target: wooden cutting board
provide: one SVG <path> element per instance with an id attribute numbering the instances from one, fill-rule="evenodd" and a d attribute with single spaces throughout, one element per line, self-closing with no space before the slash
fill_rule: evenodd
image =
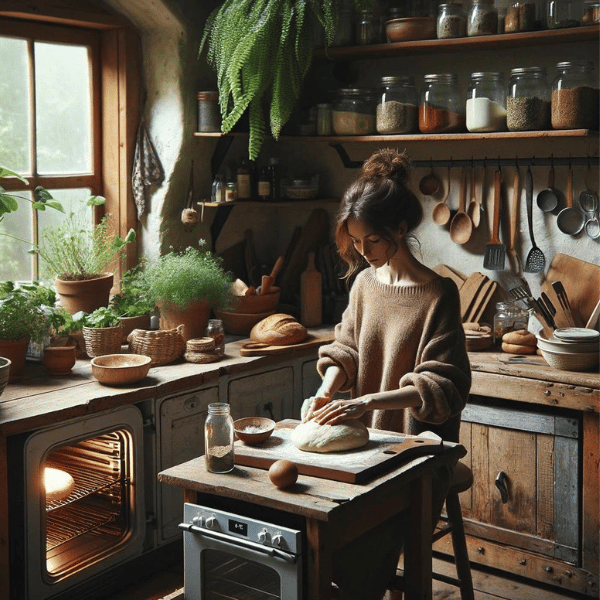
<path id="1" fill-rule="evenodd" d="M 365 447 L 348 451 L 322 454 L 301 451 L 294 446 L 290 439 L 291 433 L 300 421 L 288 419 L 278 422 L 272 435 L 262 444 L 254 446 L 247 445 L 238 440 L 235 444 L 235 464 L 266 469 L 274 462 L 281 459 L 289 460 L 297 465 L 300 474 L 349 483 L 363 483 L 370 480 L 375 476 L 417 457 L 434 454 L 443 450 L 443 445 L 439 442 L 431 439 L 406 436 L 386 431 L 370 430 L 370 439 Z"/>
<path id="2" fill-rule="evenodd" d="M 300 350 L 317 347 L 332 342 L 334 338 L 333 330 L 331 333 L 327 333 L 315 335 L 309 335 L 307 339 L 303 342 L 296 344 L 281 346 L 272 345 L 257 343 L 250 340 L 243 342 L 239 352 L 243 356 L 252 356 L 279 355 L 291 353 Z"/>
<path id="3" fill-rule="evenodd" d="M 560 316 L 560 303 L 553 288 L 551 283 L 558 280 L 562 282 L 570 302 L 573 311 L 578 318 L 579 324 L 583 326 L 588 320 L 600 298 L 600 265 L 593 264 L 558 252 L 553 258 L 542 286 L 542 290 L 546 293 L 558 311 L 557 327 L 566 327 L 569 323 Z"/>
<path id="4" fill-rule="evenodd" d="M 322 324 L 322 276 L 315 266 L 315 252 L 309 252 L 307 266 L 300 278 L 300 323 L 306 327 L 316 327 Z"/>

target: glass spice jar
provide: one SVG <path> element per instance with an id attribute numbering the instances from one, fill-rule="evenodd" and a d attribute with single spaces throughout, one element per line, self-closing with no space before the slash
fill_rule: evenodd
<path id="1" fill-rule="evenodd" d="M 589 1 L 584 2 L 582 20 L 582 25 L 586 26 L 600 23 L 600 4 L 597 0 Z"/>
<path id="2" fill-rule="evenodd" d="M 441 74 L 427 74 L 424 78 L 424 85 L 420 94 L 419 121 L 419 130 L 423 133 L 440 133 L 461 132 L 465 131 L 465 103 L 460 94 L 457 74 L 449 73 Z"/>
<path id="3" fill-rule="evenodd" d="M 379 17 L 374 12 L 367 10 L 360 10 L 357 15 L 356 20 L 355 35 L 356 45 L 366 45 L 379 43 L 381 40 L 381 26 Z"/>
<path id="4" fill-rule="evenodd" d="M 532 31 L 536 28 L 536 5 L 532 0 L 528 1 L 517 0 L 509 3 L 507 7 L 504 23 L 504 32 L 508 33 Z"/>
<path id="5" fill-rule="evenodd" d="M 462 4 L 457 3 L 440 4 L 436 28 L 438 39 L 446 39 L 464 37 L 466 36 L 466 16 Z"/>
<path id="6" fill-rule="evenodd" d="M 206 331 L 206 336 L 213 338 L 215 343 L 215 347 L 214 352 L 222 356 L 224 355 L 225 341 L 225 337 L 224 328 L 222 320 L 218 319 L 209 319 Z"/>
<path id="7" fill-rule="evenodd" d="M 467 23 L 467 36 L 493 35 L 498 33 L 498 15 L 497 10 L 494 6 L 493 0 L 473 0 L 468 16 Z"/>
<path id="8" fill-rule="evenodd" d="M 418 114 L 419 96 L 414 84 L 414 76 L 388 76 L 381 79 L 383 90 L 376 108 L 376 124 L 377 132 L 381 134 L 406 134 L 418 132 Z"/>
<path id="9" fill-rule="evenodd" d="M 338 94 L 332 108 L 332 120 L 333 130 L 336 135 L 369 135 L 376 132 L 376 125 L 375 108 L 372 102 L 371 91 L 357 88 L 343 88 L 338 90 Z"/>
<path id="10" fill-rule="evenodd" d="M 592 61 L 581 61 L 559 62 L 556 67 L 558 74 L 553 83 L 551 98 L 551 124 L 554 129 L 598 129 L 598 111 L 599 95 L 598 84 L 594 76 L 594 66 Z"/>
<path id="11" fill-rule="evenodd" d="M 469 132 L 489 132 L 506 130 L 506 92 L 502 73 L 496 72 L 476 72 L 471 75 L 471 81 L 467 96 L 466 109 L 466 126 Z"/>
<path id="12" fill-rule="evenodd" d="M 546 130 L 550 128 L 551 122 L 551 114 L 550 91 L 548 86 L 546 69 L 541 67 L 512 68 L 507 95 L 507 126 L 510 131 Z"/>
<path id="13" fill-rule="evenodd" d="M 218 92 L 214 91 L 202 91 L 197 93 L 198 109 L 198 132 L 203 133 L 213 133 L 220 132 L 221 128 L 221 116 L 218 101 Z"/>
<path id="14" fill-rule="evenodd" d="M 496 312 L 493 318 L 493 340 L 495 345 L 500 346 L 504 334 L 510 331 L 523 329 L 527 329 L 528 319 L 528 311 L 511 302 L 498 302 L 496 305 Z"/>
<path id="15" fill-rule="evenodd" d="M 234 429 L 233 420 L 230 413 L 230 406 L 226 403 L 212 403 L 208 405 L 208 413 L 204 428 L 205 432 L 205 455 L 206 467 L 209 472 L 218 473 L 227 473 L 233 470 L 234 466 Z"/>
<path id="16" fill-rule="evenodd" d="M 546 13 L 547 25 L 549 29 L 576 27 L 580 25 L 580 20 L 582 16 L 581 11 L 581 4 L 580 0 L 548 0 L 546 4 Z"/>

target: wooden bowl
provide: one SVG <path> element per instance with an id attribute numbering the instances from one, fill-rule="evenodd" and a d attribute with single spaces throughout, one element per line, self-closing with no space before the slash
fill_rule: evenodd
<path id="1" fill-rule="evenodd" d="M 215 310 L 216 317 L 223 321 L 224 331 L 230 334 L 248 336 L 250 333 L 254 325 L 265 318 L 275 313 L 275 310 L 271 310 L 263 313 L 244 313 Z"/>
<path id="2" fill-rule="evenodd" d="M 8 358 L 0 357 L 0 396 L 2 393 L 7 384 L 8 384 L 11 362 Z"/>
<path id="3" fill-rule="evenodd" d="M 246 444 L 252 445 L 262 443 L 270 437 L 275 427 L 275 423 L 272 419 L 260 417 L 245 417 L 234 421 L 234 431 L 237 438 Z"/>
<path id="4" fill-rule="evenodd" d="M 269 293 L 265 294 L 254 294 L 246 296 L 235 296 L 234 301 L 234 311 L 240 313 L 254 314 L 259 313 L 263 313 L 275 310 L 279 303 L 280 295 L 280 287 L 272 287 Z"/>
<path id="5" fill-rule="evenodd" d="M 400 42 L 418 40 L 435 39 L 436 35 L 437 21 L 436 17 L 408 17 L 389 20 L 385 24 L 385 29 L 388 42 Z"/>
<path id="6" fill-rule="evenodd" d="M 101 384 L 114 386 L 125 385 L 139 382 L 147 376 L 150 368 L 152 359 L 148 356 L 135 354 L 110 354 L 93 358 L 91 362 L 93 375 Z"/>

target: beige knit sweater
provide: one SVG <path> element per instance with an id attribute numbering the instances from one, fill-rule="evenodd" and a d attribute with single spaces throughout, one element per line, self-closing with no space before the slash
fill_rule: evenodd
<path id="1" fill-rule="evenodd" d="M 317 368 L 322 377 L 328 366 L 335 364 L 342 368 L 346 376 L 346 381 L 341 391 L 350 391 L 353 398 L 370 393 L 393 390 L 412 385 L 416 387 L 422 399 L 422 405 L 416 408 L 397 410 L 377 410 L 367 413 L 363 418 L 369 427 L 413 434 L 430 429 L 448 441 L 458 441 L 460 414 L 466 403 L 471 383 L 471 374 L 460 315 L 459 291 L 451 280 L 437 276 L 428 283 L 411 286 L 393 286 L 377 281 L 374 268 L 368 268 L 357 276 L 350 293 L 349 304 L 335 330 L 335 342 L 320 348 Z"/>

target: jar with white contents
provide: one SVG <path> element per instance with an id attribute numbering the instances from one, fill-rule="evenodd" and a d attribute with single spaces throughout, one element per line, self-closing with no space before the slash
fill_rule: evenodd
<path id="1" fill-rule="evenodd" d="M 496 72 L 477 72 L 471 74 L 471 81 L 467 97 L 466 108 L 466 127 L 471 132 L 490 132 L 506 130 L 506 92 L 502 73 Z"/>

